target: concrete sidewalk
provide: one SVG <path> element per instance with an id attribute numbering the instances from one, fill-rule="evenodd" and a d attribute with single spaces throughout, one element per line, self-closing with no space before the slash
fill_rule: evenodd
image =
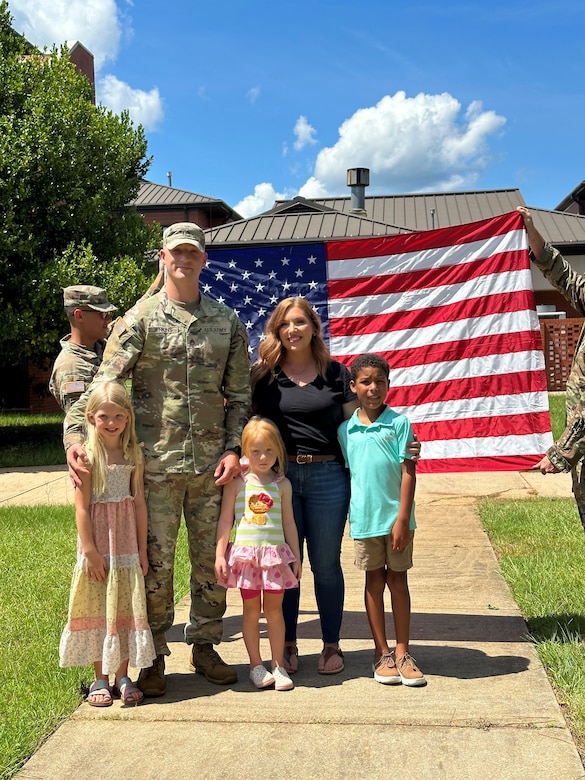
<path id="1" fill-rule="evenodd" d="M 570 477 L 522 473 L 423 475 L 418 476 L 415 564 L 409 576 L 413 605 L 411 650 L 427 677 L 428 686 L 416 689 L 376 684 L 371 675 L 372 645 L 363 606 L 363 575 L 352 566 L 352 541 L 345 539 L 343 554 L 347 590 L 341 644 L 345 654 L 345 671 L 337 676 L 321 676 L 316 671 L 321 644 L 309 568 L 304 571 L 299 635 L 300 667 L 293 692 L 257 691 L 249 683 L 246 651 L 241 638 L 240 595 L 230 590 L 221 655 L 238 666 L 239 682 L 229 689 L 216 686 L 189 671 L 188 648 L 182 643 L 182 630 L 188 615 L 188 602 L 180 602 L 171 636 L 172 654 L 168 661 L 169 682 L 167 695 L 133 709 L 122 708 L 119 702 L 102 711 L 82 704 L 28 762 L 18 776 L 24 780 L 67 780 L 84 776 L 119 780 L 134 772 L 147 780 L 280 778 L 290 773 L 296 778 L 369 778 L 388 773 L 409 780 L 574 780 L 585 777 L 584 769 L 545 673 L 526 635 L 526 627 L 503 579 L 475 509 L 476 497 L 485 495 L 520 498 L 539 496 L 570 496 Z M 42 486 L 33 489 L 33 476 L 28 473 L 26 490 L 15 498 L 19 504 L 35 494 L 56 496 L 55 473 L 36 476 Z M 0 472 L 0 506 L 14 502 L 7 494 L 19 487 Z M 263 632 L 264 657 L 269 659 L 268 642 Z M 66 500 L 70 489 L 64 476 L 63 494 Z"/>

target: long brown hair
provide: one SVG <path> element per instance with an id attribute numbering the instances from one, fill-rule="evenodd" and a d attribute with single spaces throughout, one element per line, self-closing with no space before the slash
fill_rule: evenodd
<path id="1" fill-rule="evenodd" d="M 312 355 L 316 363 L 319 374 L 324 378 L 331 359 L 329 351 L 323 339 L 321 320 L 307 300 L 302 297 L 288 297 L 279 302 L 268 319 L 265 328 L 265 338 L 261 343 L 259 349 L 259 357 L 252 367 L 251 372 L 252 389 L 261 378 L 270 373 L 273 380 L 276 373 L 276 368 L 286 351 L 279 336 L 279 331 L 289 310 L 294 307 L 299 308 L 313 326 L 314 334 L 311 343 Z"/>

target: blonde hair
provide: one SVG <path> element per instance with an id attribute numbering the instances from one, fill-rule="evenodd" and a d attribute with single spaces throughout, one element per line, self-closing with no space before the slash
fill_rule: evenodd
<path id="1" fill-rule="evenodd" d="M 254 438 L 264 438 L 275 451 L 277 455 L 277 460 L 273 467 L 276 473 L 284 474 L 286 470 L 287 458 L 286 449 L 280 433 L 277 427 L 271 420 L 255 415 L 248 422 L 245 426 L 242 433 L 242 454 L 249 458 L 251 443 Z"/>
<path id="2" fill-rule="evenodd" d="M 91 477 L 92 493 L 98 497 L 105 492 L 107 484 L 107 455 L 102 441 L 94 424 L 90 421 L 89 416 L 94 416 L 105 403 L 113 403 L 123 409 L 128 415 L 127 424 L 121 436 L 121 443 L 124 457 L 126 461 L 135 466 L 142 462 L 142 451 L 138 442 L 135 430 L 135 416 L 129 396 L 124 386 L 115 382 L 107 382 L 96 387 L 90 393 L 85 415 L 87 430 L 86 450 L 92 466 Z M 138 485 L 138 478 L 137 471 L 135 468 L 132 475 L 132 493 L 136 496 Z"/>
<path id="3" fill-rule="evenodd" d="M 268 373 L 272 375 L 271 381 L 275 378 L 276 368 L 286 351 L 279 336 L 279 330 L 283 323 L 286 315 L 291 308 L 296 307 L 300 309 L 315 329 L 311 344 L 312 355 L 317 365 L 318 373 L 324 378 L 331 359 L 329 351 L 323 339 L 321 320 L 307 300 L 302 297 L 288 297 L 279 302 L 268 319 L 265 328 L 265 338 L 259 346 L 259 357 L 252 367 L 251 372 L 252 389 L 258 381 Z"/>

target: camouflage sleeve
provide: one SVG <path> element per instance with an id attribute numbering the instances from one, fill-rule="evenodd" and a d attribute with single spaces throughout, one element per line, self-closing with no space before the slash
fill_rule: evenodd
<path id="1" fill-rule="evenodd" d="M 73 362 L 70 360 L 63 365 L 55 365 L 50 381 L 49 386 L 50 391 L 62 410 L 67 413 L 75 402 L 78 400 L 84 391 L 91 383 L 92 379 L 96 372 L 97 367 L 89 364 L 84 364 L 80 361 Z"/>
<path id="2" fill-rule="evenodd" d="M 568 300 L 571 305 L 585 316 L 585 276 L 578 274 L 564 258 L 557 249 L 550 244 L 546 242 L 544 251 L 538 258 L 532 257 L 533 261 L 541 271 L 547 280 Z"/>
<path id="3" fill-rule="evenodd" d="M 83 441 L 85 414 L 89 394 L 96 385 L 110 381 L 123 381 L 128 377 L 132 368 L 141 354 L 144 343 L 144 328 L 140 321 L 128 324 L 124 317 L 120 317 L 116 321 L 108 339 L 103 361 L 92 383 L 71 408 L 65 416 L 63 442 L 66 450 L 73 444 Z"/>
<path id="4" fill-rule="evenodd" d="M 562 434 L 558 441 L 547 451 L 547 455 L 552 464 L 561 471 L 570 471 L 581 459 L 585 454 L 585 419 L 583 415 L 585 411 L 580 404 L 575 409 Z"/>
<path id="5" fill-rule="evenodd" d="M 250 416 L 251 410 L 250 368 L 248 349 L 248 341 L 245 328 L 235 315 L 232 326 L 230 350 L 224 375 L 224 396 L 226 400 L 226 449 L 241 446 L 241 436 L 243 428 Z"/>

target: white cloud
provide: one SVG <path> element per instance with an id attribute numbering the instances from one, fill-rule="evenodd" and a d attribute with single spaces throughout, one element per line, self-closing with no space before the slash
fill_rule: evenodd
<path id="1" fill-rule="evenodd" d="M 295 150 L 300 151 L 307 145 L 317 143 L 317 140 L 313 137 L 316 131 L 307 121 L 306 117 L 301 115 L 298 119 L 296 123 L 293 131 L 296 138 L 294 145 Z"/>
<path id="2" fill-rule="evenodd" d="M 292 197 L 288 194 L 277 193 L 271 183 L 263 183 L 255 185 L 254 194 L 247 196 L 234 206 L 234 210 L 245 218 L 253 216 L 272 208 L 275 201 Z"/>
<path id="3" fill-rule="evenodd" d="M 93 54 L 96 73 L 102 69 L 105 63 L 116 59 L 122 35 L 122 18 L 125 24 L 124 35 L 132 34 L 127 18 L 123 16 L 115 0 L 10 0 L 10 11 L 13 17 L 13 26 L 35 45 L 42 48 L 78 40 Z M 128 110 L 133 121 L 144 126 L 146 130 L 153 130 L 163 118 L 163 107 L 158 88 L 147 91 L 135 89 L 110 74 L 96 79 L 96 100 L 116 113 Z"/>
<path id="4" fill-rule="evenodd" d="M 251 104 L 254 104 L 258 98 L 260 94 L 260 87 L 257 86 L 252 88 L 246 93 L 246 95 L 248 99 Z"/>
<path id="5" fill-rule="evenodd" d="M 158 88 L 154 88 L 148 92 L 132 88 L 112 75 L 107 75 L 96 83 L 96 96 L 97 102 L 105 106 L 118 115 L 122 110 L 128 110 L 131 118 L 135 124 L 142 124 L 147 131 L 153 131 L 164 117 L 162 102 Z"/>
<path id="6" fill-rule="evenodd" d="M 411 99 L 401 91 L 392 96 L 384 96 L 375 106 L 360 109 L 339 127 L 339 139 L 334 146 L 322 149 L 317 156 L 313 175 L 299 191 L 305 197 L 346 194 L 346 169 L 356 167 L 370 168 L 370 192 L 389 193 L 438 190 L 443 191 L 471 185 L 489 162 L 488 140 L 505 124 L 506 119 L 492 111 L 483 111 L 481 102 L 475 100 L 461 116 L 461 104 L 450 94 L 429 95 L 421 93 Z"/>
<path id="7" fill-rule="evenodd" d="M 506 119 L 492 111 L 484 111 L 480 101 L 473 101 L 463 113 L 460 102 L 448 93 L 433 95 L 421 93 L 410 99 L 402 90 L 393 96 L 384 96 L 376 105 L 360 109 L 341 125 L 337 142 L 331 147 L 321 149 L 317 155 L 312 174 L 296 193 L 305 198 L 321 198 L 349 195 L 346 182 L 347 168 L 365 167 L 370 169 L 370 194 L 383 194 L 450 190 L 471 187 L 490 162 L 489 140 L 501 131 Z M 251 216 L 273 206 L 273 184 L 264 183 L 256 186 L 254 195 L 243 199 L 236 209 L 242 215 Z M 295 125 L 295 149 L 299 150 L 307 143 L 315 143 L 313 129 L 302 115 Z M 288 154 L 289 150 L 285 144 L 282 155 Z"/>
<path id="8" fill-rule="evenodd" d="M 66 42 L 78 40 L 94 55 L 96 72 L 100 70 L 106 61 L 114 61 L 117 56 L 122 33 L 120 15 L 115 0 L 10 0 L 9 9 L 13 19 L 13 26 L 19 32 L 23 33 L 30 42 L 41 48 L 45 46 L 50 49 L 54 45 L 60 46 Z"/>

